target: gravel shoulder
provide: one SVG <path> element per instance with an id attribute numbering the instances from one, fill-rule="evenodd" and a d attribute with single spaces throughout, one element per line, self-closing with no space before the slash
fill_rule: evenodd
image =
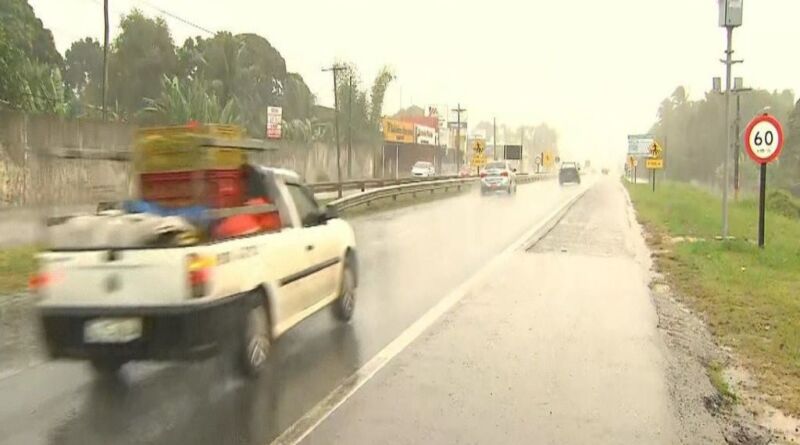
<path id="1" fill-rule="evenodd" d="M 651 271 L 651 296 L 658 315 L 658 327 L 667 350 L 670 391 L 681 424 L 683 443 L 711 443 L 704 439 L 720 434 L 727 444 L 745 445 L 788 444 L 800 443 L 800 426 L 795 419 L 788 418 L 767 404 L 764 397 L 758 393 L 751 378 L 743 368 L 737 365 L 737 358 L 732 351 L 719 345 L 715 340 L 703 316 L 689 307 L 658 268 L 658 258 L 669 253 L 662 244 L 652 241 L 660 235 L 650 233 L 637 222 L 635 210 L 626 192 L 628 220 L 632 228 L 640 234 L 638 247 L 642 266 Z"/>

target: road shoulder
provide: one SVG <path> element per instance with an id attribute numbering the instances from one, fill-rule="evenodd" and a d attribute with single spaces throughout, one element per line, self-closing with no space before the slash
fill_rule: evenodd
<path id="1" fill-rule="evenodd" d="M 497 273 L 471 292 L 306 437 L 305 443 L 428 443 L 723 443 L 715 422 L 700 406 L 698 425 L 682 432 L 682 406 L 673 403 L 671 359 L 658 329 L 658 318 L 648 289 L 649 273 L 636 250 L 637 231 L 629 222 L 624 191 L 616 182 L 603 181 L 584 196 L 566 216 L 531 252 L 516 252 L 507 259 Z"/>

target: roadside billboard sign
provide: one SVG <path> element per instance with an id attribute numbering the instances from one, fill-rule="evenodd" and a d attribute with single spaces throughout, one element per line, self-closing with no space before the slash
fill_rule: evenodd
<path id="1" fill-rule="evenodd" d="M 280 139 L 282 135 L 282 107 L 268 106 L 267 109 L 267 124 L 266 139 Z"/>
<path id="2" fill-rule="evenodd" d="M 428 126 L 420 125 L 415 125 L 416 143 L 422 145 L 436 145 L 437 141 L 436 134 L 436 129 Z"/>
<path id="3" fill-rule="evenodd" d="M 398 120 L 385 118 L 383 121 L 383 129 L 384 139 L 386 142 L 413 143 L 415 142 L 414 124 L 410 122 L 406 122 Z"/>
<path id="4" fill-rule="evenodd" d="M 504 145 L 504 159 L 509 160 L 522 160 L 522 145 Z"/>
<path id="5" fill-rule="evenodd" d="M 644 134 L 638 135 L 628 135 L 628 155 L 640 157 L 646 157 L 650 155 L 650 149 L 654 142 L 654 138 L 652 135 Z"/>

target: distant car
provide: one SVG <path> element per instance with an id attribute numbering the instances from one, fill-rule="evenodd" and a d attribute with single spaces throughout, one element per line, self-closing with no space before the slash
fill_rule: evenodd
<path id="1" fill-rule="evenodd" d="M 573 162 L 563 162 L 560 167 L 559 174 L 559 184 L 563 185 L 566 183 L 575 183 L 580 184 L 581 182 L 579 170 L 579 166 Z"/>
<path id="2" fill-rule="evenodd" d="M 601 170 L 603 175 L 608 175 L 609 173 L 609 169 L 607 168 L 602 168 L 602 170 Z"/>
<path id="3" fill-rule="evenodd" d="M 509 194 L 516 193 L 517 188 L 516 175 L 516 169 L 511 168 L 507 161 L 495 161 L 486 164 L 480 175 L 481 179 L 481 194 L 485 195 L 490 193 L 505 192 Z"/>
<path id="4" fill-rule="evenodd" d="M 414 177 L 431 177 L 435 176 L 435 169 L 432 163 L 424 161 L 417 161 L 413 166 L 410 174 Z"/>

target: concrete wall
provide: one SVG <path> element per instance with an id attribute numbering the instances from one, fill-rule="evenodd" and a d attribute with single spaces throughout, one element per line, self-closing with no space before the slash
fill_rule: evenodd
<path id="1" fill-rule="evenodd" d="M 62 119 L 52 116 L 29 116 L 21 113 L 0 111 L 0 207 L 71 205 L 123 198 L 135 195 L 133 172 L 130 163 L 126 161 L 97 158 L 130 153 L 136 128 L 131 124 Z M 251 156 L 252 161 L 292 169 L 303 175 L 310 182 L 334 181 L 337 176 L 335 147 L 322 143 L 304 144 L 281 142 L 277 151 Z M 366 144 L 353 147 L 352 177 L 357 179 L 374 177 L 376 159 L 380 154 L 380 143 L 376 143 L 374 147 Z M 342 143 L 341 165 L 343 178 L 347 178 L 347 147 Z M 80 150 L 82 158 L 69 158 Z"/>

